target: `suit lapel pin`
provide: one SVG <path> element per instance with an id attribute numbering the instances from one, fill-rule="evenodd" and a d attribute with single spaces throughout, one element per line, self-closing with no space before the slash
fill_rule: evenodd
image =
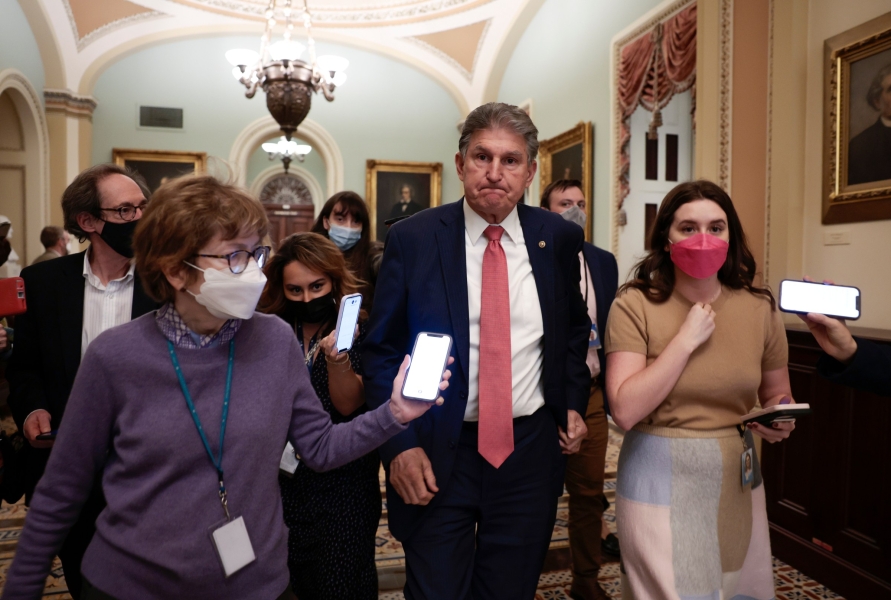
<path id="1" fill-rule="evenodd" d="M 546 246 L 546 242 L 544 241 L 540 241 L 538 245 L 539 245 L 540 248 L 545 248 Z"/>

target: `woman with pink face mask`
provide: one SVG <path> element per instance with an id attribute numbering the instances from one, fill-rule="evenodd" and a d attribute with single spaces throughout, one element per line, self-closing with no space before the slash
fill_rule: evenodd
<path id="1" fill-rule="evenodd" d="M 606 353 L 610 354 L 605 380 L 615 422 L 627 432 L 619 460 L 616 511 L 624 563 L 623 594 L 634 598 L 735 597 L 763 600 L 775 598 L 764 489 L 752 433 L 771 443 L 787 439 L 795 423 L 738 427 L 742 417 L 754 409 L 757 401 L 764 407 L 792 400 L 787 364 L 788 350 L 783 323 L 770 290 L 754 285 L 756 266 L 731 199 L 723 189 L 707 180 L 678 184 L 663 200 L 650 236 L 648 253 L 635 267 L 634 278 L 621 288 L 610 315 L 605 336 Z M 747 475 L 746 463 L 754 465 Z"/>

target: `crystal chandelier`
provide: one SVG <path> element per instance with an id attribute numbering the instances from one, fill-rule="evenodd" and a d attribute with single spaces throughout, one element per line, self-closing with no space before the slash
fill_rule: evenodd
<path id="1" fill-rule="evenodd" d="M 311 17 L 306 0 L 303 9 L 302 20 L 307 36 L 307 47 L 291 39 L 294 27 L 292 0 L 282 0 L 283 7 L 277 8 L 278 0 L 270 0 L 265 12 L 266 26 L 261 39 L 260 53 L 243 48 L 228 51 L 225 56 L 234 67 L 233 74 L 246 88 L 245 97 L 252 98 L 261 86 L 266 94 L 268 109 L 288 141 L 301 122 L 305 119 L 310 110 L 312 94 L 321 92 L 329 102 L 334 99 L 333 90 L 344 83 L 346 78 L 345 70 L 349 63 L 345 58 L 330 55 L 316 57 L 312 29 Z M 275 27 L 279 20 L 285 24 L 282 39 L 271 43 Z M 308 62 L 300 59 L 304 50 L 308 50 Z"/>
<path id="2" fill-rule="evenodd" d="M 304 144 L 299 144 L 295 141 L 289 140 L 282 136 L 280 140 L 276 142 L 268 142 L 262 144 L 262 149 L 268 153 L 269 160 L 274 160 L 279 157 L 283 164 L 285 173 L 287 173 L 291 162 L 295 158 L 300 162 L 304 162 L 306 155 L 310 153 L 312 149 L 311 146 Z"/>

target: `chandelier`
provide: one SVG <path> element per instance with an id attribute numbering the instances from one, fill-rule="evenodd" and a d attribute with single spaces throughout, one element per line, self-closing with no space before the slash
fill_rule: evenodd
<path id="1" fill-rule="evenodd" d="M 234 66 L 233 75 L 246 87 L 246 98 L 253 98 L 259 86 L 265 91 L 268 109 L 288 141 L 301 122 L 305 119 L 310 110 L 312 94 L 321 92 L 328 101 L 332 101 L 334 89 L 346 82 L 345 70 L 349 63 L 345 58 L 331 55 L 316 56 L 312 30 L 312 21 L 306 0 L 303 7 L 302 22 L 306 32 L 307 46 L 291 39 L 294 28 L 292 0 L 283 0 L 281 8 L 276 7 L 280 0 L 270 0 L 265 12 L 266 26 L 260 42 L 260 53 L 247 49 L 236 49 L 226 52 L 226 59 Z M 284 32 L 282 38 L 272 43 L 275 25 L 280 22 L 284 23 Z M 304 50 L 308 50 L 308 61 L 300 60 Z"/>
<path id="2" fill-rule="evenodd" d="M 283 164 L 285 173 L 288 173 L 289 165 L 295 157 L 300 162 L 304 162 L 306 155 L 310 153 L 312 149 L 310 145 L 300 144 L 293 140 L 289 140 L 282 136 L 279 141 L 263 143 L 261 148 L 268 153 L 269 160 L 273 160 L 280 158 Z"/>

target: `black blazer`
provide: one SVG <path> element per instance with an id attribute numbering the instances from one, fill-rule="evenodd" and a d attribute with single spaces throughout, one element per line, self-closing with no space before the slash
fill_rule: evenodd
<path id="1" fill-rule="evenodd" d="M 85 279 L 83 275 L 84 251 L 27 267 L 21 273 L 25 285 L 27 312 L 16 317 L 14 348 L 6 373 L 10 388 L 8 402 L 20 431 L 26 418 L 33 410 L 46 409 L 52 417 L 52 428 L 57 429 L 61 423 L 67 402 L 81 359 Z M 157 304 L 144 293 L 137 276 L 134 288 L 132 317 L 135 318 L 157 308 Z M 42 473 L 42 464 L 28 492 Z M 49 452 L 41 451 L 44 463 Z"/>
<path id="2" fill-rule="evenodd" d="M 891 396 L 891 347 L 878 344 L 858 338 L 857 342 L 858 348 L 850 364 L 845 365 L 824 353 L 817 362 L 817 369 L 819 374 L 835 383 L 885 396 Z"/>
<path id="3" fill-rule="evenodd" d="M 617 261 L 612 254 L 585 241 L 583 253 L 595 292 L 598 332 L 602 340 L 606 327 L 610 308 L 616 296 L 618 287 L 618 272 Z M 601 368 L 601 382 L 606 371 L 606 357 L 603 346 L 598 351 Z M 601 386 L 604 390 L 604 400 L 605 408 L 609 413 L 608 404 L 605 392 L 605 387 Z"/>
<path id="4" fill-rule="evenodd" d="M 454 340 L 452 375 L 443 406 L 435 406 L 379 448 L 386 468 L 394 457 L 409 448 L 422 447 L 430 459 L 438 486 L 442 489 L 449 481 L 466 406 L 468 391 L 469 327 L 463 201 L 425 210 L 392 226 L 389 232 L 376 289 L 376 296 L 362 353 L 366 401 L 374 409 L 390 397 L 393 380 L 405 355 L 410 353 L 417 333 L 424 331 L 449 334 Z M 539 296 L 544 332 L 543 385 L 545 402 L 559 425 L 566 427 L 567 409 L 574 409 L 584 417 L 589 395 L 590 374 L 585 363 L 590 324 L 580 289 L 579 253 L 583 244 L 583 230 L 554 213 L 522 205 L 516 206 Z M 391 530 L 402 540 L 423 515 L 422 507 L 405 505 L 388 484 L 388 506 Z M 563 473 L 555 474 L 555 485 L 562 487 Z"/>

